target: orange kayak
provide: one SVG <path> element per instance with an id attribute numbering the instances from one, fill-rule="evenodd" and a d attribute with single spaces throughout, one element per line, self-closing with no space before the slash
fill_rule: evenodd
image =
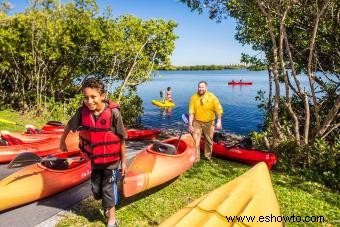
<path id="1" fill-rule="evenodd" d="M 39 135 L 40 140 L 31 141 L 24 144 L 13 145 L 9 146 L 0 146 L 0 163 L 9 162 L 18 154 L 24 152 L 31 152 L 36 154 L 39 156 L 46 156 L 54 153 L 59 152 L 60 135 L 58 136 L 47 136 L 40 137 L 43 135 Z M 79 142 L 78 133 L 70 133 L 66 140 L 66 143 L 70 151 L 79 150 Z M 35 135 L 30 136 L 35 138 Z M 30 137 L 28 134 L 28 138 Z M 25 137 L 24 136 L 19 138 Z"/>
<path id="2" fill-rule="evenodd" d="M 217 226 L 236 227 L 244 227 L 248 226 L 257 227 L 283 227 L 282 219 L 279 221 L 281 213 L 277 199 L 273 189 L 268 168 L 264 162 L 258 164 L 244 174 L 238 177 L 222 186 L 194 201 L 173 215 L 160 225 L 161 227 L 174 226 L 178 227 L 195 226 L 200 226 L 213 227 Z"/>
<path id="3" fill-rule="evenodd" d="M 162 141 L 162 143 L 156 143 L 149 146 L 135 157 L 130 165 L 124 178 L 123 187 L 124 196 L 127 197 L 131 196 L 166 182 L 180 175 L 191 167 L 196 158 L 196 153 L 193 139 L 190 134 L 182 135 L 177 152 L 176 147 L 178 142 L 178 138 L 173 138 Z"/>
<path id="4" fill-rule="evenodd" d="M 56 170 L 50 169 L 42 165 L 41 163 L 28 166 L 8 176 L 0 181 L 0 211 L 38 200 L 62 191 L 77 185 L 89 179 L 91 172 L 91 166 L 90 162 L 84 159 L 83 161 L 69 164 L 69 169 L 65 170 Z M 64 158 L 69 157 L 76 152 L 69 152 L 65 153 L 60 153 L 56 156 Z"/>

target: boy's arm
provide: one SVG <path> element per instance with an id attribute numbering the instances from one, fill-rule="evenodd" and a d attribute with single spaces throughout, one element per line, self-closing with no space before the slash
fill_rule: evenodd
<path id="1" fill-rule="evenodd" d="M 120 148 L 121 152 L 120 150 L 121 154 L 121 160 L 122 172 L 122 176 L 124 176 L 125 175 L 127 170 L 126 159 L 126 152 L 125 139 L 121 139 L 121 150 Z"/>
<path id="2" fill-rule="evenodd" d="M 67 124 L 65 127 L 64 131 L 61 137 L 59 147 L 61 151 L 66 152 L 68 151 L 66 143 L 66 139 L 70 131 L 71 130 L 69 125 Z"/>

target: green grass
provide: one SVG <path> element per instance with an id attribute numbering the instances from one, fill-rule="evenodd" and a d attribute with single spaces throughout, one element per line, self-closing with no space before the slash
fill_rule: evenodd
<path id="1" fill-rule="evenodd" d="M 156 226 L 180 209 L 195 199 L 228 182 L 250 169 L 250 167 L 220 159 L 214 159 L 214 163 L 209 163 L 202 161 L 193 167 L 174 181 L 162 187 L 141 194 L 136 197 L 129 199 L 121 197 L 120 203 L 117 209 L 117 217 L 121 222 L 121 226 Z M 339 193 L 333 192 L 327 188 L 317 183 L 306 181 L 301 177 L 297 176 L 291 176 L 281 173 L 273 171 L 271 173 L 274 189 L 278 198 L 282 214 L 288 216 L 292 215 L 304 217 L 305 216 L 325 216 L 326 223 L 296 223 L 288 222 L 285 226 L 339 226 L 340 202 L 340 198 Z M 74 207 L 66 217 L 59 222 L 57 226 L 105 226 L 105 219 L 101 212 L 101 203 L 89 198 Z"/>
<path id="2" fill-rule="evenodd" d="M 178 178 L 166 185 L 140 194 L 135 197 L 127 199 L 120 195 L 120 203 L 117 208 L 117 216 L 121 222 L 121 226 L 156 226 L 195 199 L 226 183 L 239 176 L 250 168 L 249 166 L 214 158 L 214 163 L 208 163 L 203 160 Z M 288 216 L 292 215 L 304 217 L 305 216 L 325 216 L 326 223 L 296 223 L 288 222 L 285 226 L 340 226 L 340 197 L 339 193 L 331 190 L 321 184 L 309 181 L 301 176 L 294 176 L 273 170 L 271 173 L 274 190 L 278 198 L 282 214 Z M 101 204 L 93 199 L 89 198 L 76 205 L 56 226 L 105 226 L 106 220 L 101 211 Z M 19 113 L 6 110 L 0 112 L 0 119 L 4 119 L 22 124 L 32 124 L 38 127 L 46 123 L 40 119 L 20 115 Z M 0 122 L 0 130 L 19 131 L 25 131 L 24 127 Z"/>
<path id="3" fill-rule="evenodd" d="M 27 124 L 31 124 L 35 126 L 37 128 L 39 128 L 47 122 L 41 118 L 38 118 L 27 115 L 22 115 L 18 112 L 13 111 L 9 110 L 3 110 L 1 111 L 0 112 L 0 130 L 7 130 L 11 132 L 22 132 L 26 130 L 24 126 Z M 13 123 L 7 123 L 1 120 L 5 120 L 13 122 Z M 14 123 L 18 123 L 16 124 L 12 124 Z"/>
<path id="4" fill-rule="evenodd" d="M 32 124 L 37 127 L 42 125 L 43 123 L 38 119 L 27 116 L 20 115 L 19 112 L 12 111 L 8 110 L 4 110 L 0 111 L 0 130 L 6 130 L 14 132 L 21 132 L 25 131 L 25 129 L 24 125 L 28 124 Z M 21 124 L 19 125 L 13 124 L 4 122 L 1 120 L 5 120 L 10 121 L 14 123 Z"/>

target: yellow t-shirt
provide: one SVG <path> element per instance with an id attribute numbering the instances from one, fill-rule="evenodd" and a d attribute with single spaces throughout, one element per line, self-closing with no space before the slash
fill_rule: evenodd
<path id="1" fill-rule="evenodd" d="M 203 96 L 198 95 L 200 94 L 195 93 L 195 94 L 191 96 L 189 106 L 189 112 L 190 114 L 194 114 L 194 119 L 200 121 L 205 122 L 209 122 L 215 120 L 216 116 L 216 114 L 222 114 L 223 110 L 218 99 L 215 95 L 210 92 L 207 91 Z"/>

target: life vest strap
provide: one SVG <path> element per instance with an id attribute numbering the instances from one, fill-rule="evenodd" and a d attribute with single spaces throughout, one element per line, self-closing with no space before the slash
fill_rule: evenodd
<path id="1" fill-rule="evenodd" d="M 85 149 L 85 147 L 80 145 L 79 147 L 81 151 L 85 153 L 89 158 L 93 159 L 98 158 L 111 157 L 115 157 L 119 156 L 120 158 L 120 153 L 116 153 L 100 154 L 96 154 L 96 155 L 89 151 Z"/>
<path id="2" fill-rule="evenodd" d="M 83 145 L 86 145 L 90 147 L 91 149 L 97 147 L 97 146 L 101 146 L 115 144 L 120 143 L 120 141 L 114 141 L 104 142 L 92 143 L 88 140 L 81 136 L 79 136 L 83 143 Z"/>
<path id="3" fill-rule="evenodd" d="M 113 131 L 113 128 L 97 128 L 85 126 L 79 126 L 78 129 L 78 131 L 83 131 L 87 130 L 85 131 L 100 132 Z"/>

